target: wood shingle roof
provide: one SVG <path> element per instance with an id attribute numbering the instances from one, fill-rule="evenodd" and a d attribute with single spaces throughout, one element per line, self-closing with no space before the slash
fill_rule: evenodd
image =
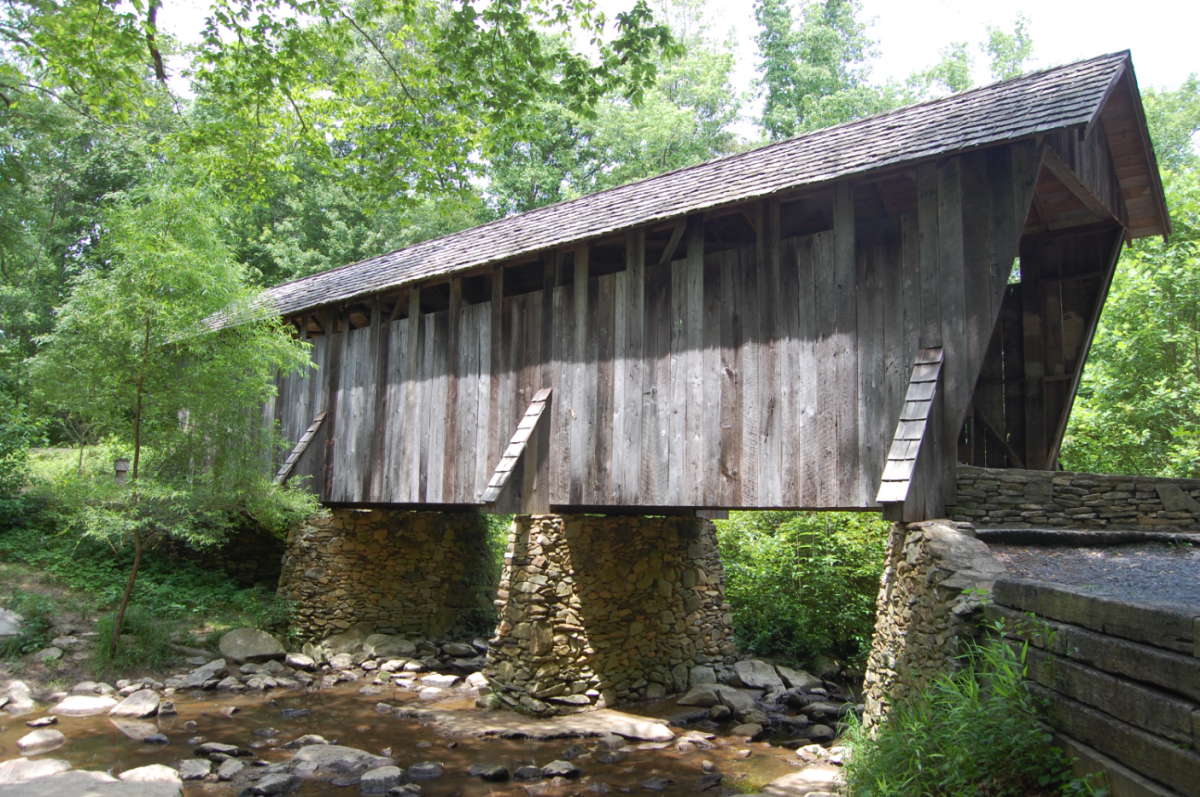
<path id="1" fill-rule="evenodd" d="M 1132 74 L 1129 52 L 1120 52 L 1026 75 L 1003 82 L 843 124 L 476 227 L 274 287 L 267 293 L 281 315 L 352 299 L 438 276 L 449 275 L 663 220 L 854 175 L 1090 124 L 1096 119 L 1110 92 L 1124 74 Z M 1146 157 L 1153 169 L 1153 152 Z"/>

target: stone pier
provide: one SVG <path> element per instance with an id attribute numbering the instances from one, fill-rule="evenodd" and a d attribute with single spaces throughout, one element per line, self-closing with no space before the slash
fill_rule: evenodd
<path id="1" fill-rule="evenodd" d="M 278 593 L 296 604 L 296 629 L 307 638 L 322 639 L 364 621 L 377 632 L 429 637 L 467 630 L 491 615 L 493 589 L 485 524 L 479 512 L 421 512 L 390 510 L 334 509 L 328 516 L 312 518 L 289 536 Z"/>
<path id="2" fill-rule="evenodd" d="M 491 644 L 485 673 L 502 702 L 536 714 L 562 713 L 684 692 L 692 683 L 711 682 L 718 670 L 732 664 L 736 655 L 729 606 L 724 599 L 724 574 L 711 521 L 694 518 L 533 515 L 514 518 L 497 599 L 501 620 Z"/>
<path id="3" fill-rule="evenodd" d="M 938 520 L 893 526 L 877 603 L 877 621 L 864 684 L 865 724 L 871 726 L 885 715 L 891 702 L 926 687 L 938 674 L 954 672 L 963 649 L 961 642 L 979 635 L 982 608 L 989 599 L 995 579 L 1006 575 L 1006 569 L 976 537 L 972 525 Z"/>

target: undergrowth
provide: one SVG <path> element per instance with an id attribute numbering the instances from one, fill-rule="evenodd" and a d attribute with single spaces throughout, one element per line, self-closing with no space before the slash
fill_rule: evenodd
<path id="1" fill-rule="evenodd" d="M 52 634 L 54 606 L 53 601 L 44 595 L 15 588 L 10 596 L 4 603 L 5 607 L 19 615 L 23 619 L 19 632 L 3 639 L 0 643 L 0 657 L 11 658 L 48 647 Z"/>
<path id="2" fill-rule="evenodd" d="M 122 673 L 136 667 L 147 667 L 158 670 L 168 667 L 179 656 L 170 646 L 170 624 L 143 607 L 134 605 L 126 611 L 121 639 L 115 653 L 112 646 L 115 612 L 106 613 L 97 623 L 97 635 L 93 655 L 93 661 L 98 674 Z"/>
<path id="3" fill-rule="evenodd" d="M 941 674 L 927 689 L 894 703 L 884 723 L 871 733 L 856 724 L 849 733 L 854 753 L 844 768 L 850 795 L 854 797 L 1027 797 L 1056 795 L 1100 797 L 1107 793 L 1090 780 L 1073 777 L 1070 762 L 1062 750 L 1052 745 L 1052 737 L 1038 720 L 1038 703 L 1025 687 L 1027 646 L 1019 646 L 1001 637 L 975 647 L 964 657 L 962 668 L 953 674 Z"/>
<path id="4" fill-rule="evenodd" d="M 765 512 L 734 512 L 728 521 L 716 521 L 718 541 L 726 575 L 726 596 L 732 607 L 733 623 L 739 649 L 761 655 L 778 655 L 809 664 L 823 657 L 831 658 L 861 672 L 868 652 L 875 623 L 875 604 L 890 525 L 876 515 L 861 513 Z"/>

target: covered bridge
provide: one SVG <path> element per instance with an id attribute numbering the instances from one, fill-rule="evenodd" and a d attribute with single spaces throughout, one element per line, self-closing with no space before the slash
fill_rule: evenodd
<path id="1" fill-rule="evenodd" d="M 327 413 L 294 470 L 330 505 L 443 507 L 487 504 L 498 511 L 638 511 L 752 508 L 867 509 L 881 506 L 906 519 L 940 516 L 953 494 L 955 463 L 1052 469 L 1106 291 L 1124 241 L 1168 233 L 1170 223 L 1129 55 L 1124 51 L 845 124 L 499 221 L 279 286 L 270 292 L 279 312 L 312 342 L 316 370 L 282 381 L 272 413 L 293 441 Z M 524 448 L 517 428 L 543 387 L 550 397 Z"/>
<path id="2" fill-rule="evenodd" d="M 280 286 L 269 293 L 277 309 L 311 344 L 315 369 L 283 380 L 269 415 L 297 445 L 277 476 L 304 480 L 334 512 L 294 534 L 280 589 L 298 605 L 300 631 L 318 636 L 364 621 L 376 629 L 439 634 L 494 594 L 501 614 L 485 672 L 503 699 L 533 711 L 570 710 L 681 690 L 735 657 L 720 561 L 708 517 L 727 509 L 881 509 L 893 519 L 939 518 L 954 499 L 956 464 L 1051 469 L 1122 245 L 1135 238 L 1169 234 L 1170 222 L 1129 54 L 1118 52 L 842 125 L 478 227 Z M 479 589 L 483 544 L 473 520 L 480 509 L 517 514 L 498 594 Z"/>

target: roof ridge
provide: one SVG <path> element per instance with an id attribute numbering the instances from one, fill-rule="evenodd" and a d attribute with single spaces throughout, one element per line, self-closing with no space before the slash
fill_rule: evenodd
<path id="1" fill-rule="evenodd" d="M 940 97 L 926 100 L 817 129 L 741 151 L 720 156 L 587 194 L 496 219 L 438 237 L 432 238 L 275 285 L 266 290 L 273 292 L 320 275 L 328 275 L 402 252 L 432 246 L 438 242 L 445 242 L 502 224 L 516 223 L 516 220 L 534 218 L 564 207 L 610 193 L 629 190 L 640 185 L 722 162 L 732 162 L 778 148 L 782 148 L 813 137 L 829 135 L 833 131 L 850 129 L 888 117 L 961 99 L 972 94 L 993 90 L 1000 86 L 1037 79 L 1051 73 L 1066 70 L 1087 64 L 1100 63 L 1119 57 L 1126 59 L 1131 58 L 1131 51 L 1127 49 L 1038 70 Z"/>

